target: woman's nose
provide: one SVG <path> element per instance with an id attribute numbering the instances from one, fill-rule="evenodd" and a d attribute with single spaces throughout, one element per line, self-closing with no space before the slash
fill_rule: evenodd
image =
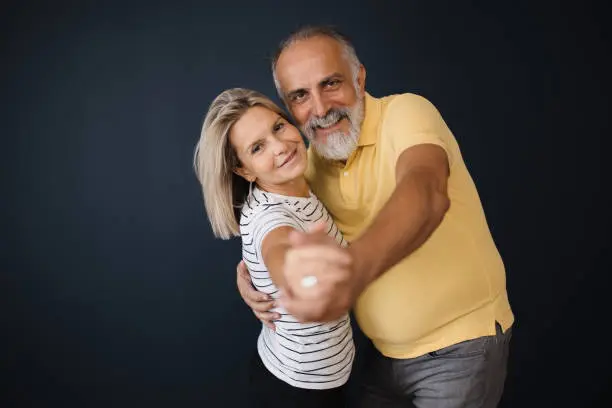
<path id="1" fill-rule="evenodd" d="M 287 143 L 277 138 L 275 138 L 273 149 L 275 155 L 280 155 L 284 153 L 288 150 Z"/>

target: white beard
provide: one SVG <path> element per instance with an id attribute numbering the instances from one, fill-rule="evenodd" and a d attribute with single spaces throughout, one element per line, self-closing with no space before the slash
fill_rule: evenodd
<path id="1" fill-rule="evenodd" d="M 354 106 L 350 108 L 339 108 L 333 109 L 323 118 L 314 118 L 309 120 L 301 129 L 312 146 L 319 155 L 324 158 L 330 160 L 338 160 L 343 161 L 347 160 L 357 146 L 359 138 L 361 126 L 364 118 L 364 97 L 359 97 Z M 315 130 L 316 126 L 327 125 L 332 125 L 338 121 L 338 115 L 343 115 L 348 119 L 350 126 L 348 133 L 340 131 L 334 132 L 327 135 L 324 141 L 317 140 Z"/>

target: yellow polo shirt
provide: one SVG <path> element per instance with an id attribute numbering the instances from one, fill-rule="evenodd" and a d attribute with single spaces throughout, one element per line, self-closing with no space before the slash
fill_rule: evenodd
<path id="1" fill-rule="evenodd" d="M 395 168 L 398 157 L 407 148 L 420 144 L 436 144 L 447 152 L 450 169 L 448 192 L 451 204 L 442 222 L 425 244 L 382 275 L 362 293 L 355 307 L 355 314 L 360 327 L 382 354 L 394 358 L 412 358 L 466 340 L 495 333 L 495 321 L 499 322 L 505 332 L 515 320 L 507 297 L 504 265 L 492 238 L 476 188 L 462 158 L 458 144 L 436 108 L 424 98 L 413 94 L 404 94 L 375 98 L 366 93 L 365 116 L 357 148 L 346 163 L 326 161 L 309 148 L 309 164 L 306 176 L 313 191 L 326 206 L 347 240 L 355 240 L 368 226 L 391 195 L 395 187 Z"/>

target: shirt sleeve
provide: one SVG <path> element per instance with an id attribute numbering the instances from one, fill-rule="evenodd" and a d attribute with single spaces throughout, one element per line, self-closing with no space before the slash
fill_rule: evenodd
<path id="1" fill-rule="evenodd" d="M 382 127 L 383 137 L 384 142 L 388 144 L 392 152 L 395 163 L 403 151 L 414 146 L 424 144 L 433 144 L 439 146 L 445 150 L 451 167 L 455 159 L 451 145 L 452 135 L 441 115 L 434 105 L 426 99 L 415 94 L 404 94 L 396 96 L 389 104 Z"/>
<path id="2" fill-rule="evenodd" d="M 253 228 L 253 242 L 259 259 L 263 262 L 262 251 L 262 244 L 264 239 L 267 234 L 275 229 L 282 227 L 290 227 L 300 231 L 304 231 L 300 224 L 297 220 L 295 215 L 289 210 L 280 205 L 269 207 L 258 213 L 252 221 L 254 223 Z"/>

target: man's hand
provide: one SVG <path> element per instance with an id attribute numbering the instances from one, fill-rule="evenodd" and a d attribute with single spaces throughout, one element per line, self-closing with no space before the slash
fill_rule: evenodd
<path id="1" fill-rule="evenodd" d="M 271 329 L 275 329 L 275 325 L 273 324 L 273 320 L 280 319 L 280 314 L 269 311 L 275 306 L 275 302 L 267 295 L 256 290 L 252 284 L 249 274 L 244 261 L 240 261 L 237 267 L 237 287 L 242 298 L 245 302 L 252 310 L 256 317 Z"/>
<path id="2" fill-rule="evenodd" d="M 357 271 L 354 256 L 348 248 L 342 248 L 330 237 L 325 232 L 325 224 L 317 226 L 307 233 L 293 232 L 290 238 L 292 247 L 286 254 L 284 268 L 284 273 L 287 287 L 280 299 L 281 305 L 291 314 L 302 322 L 324 322 L 337 319 L 349 311 L 358 296 L 368 283 L 367 278 Z M 316 277 L 316 284 L 309 287 L 302 287 L 302 279 L 312 276 Z"/>

